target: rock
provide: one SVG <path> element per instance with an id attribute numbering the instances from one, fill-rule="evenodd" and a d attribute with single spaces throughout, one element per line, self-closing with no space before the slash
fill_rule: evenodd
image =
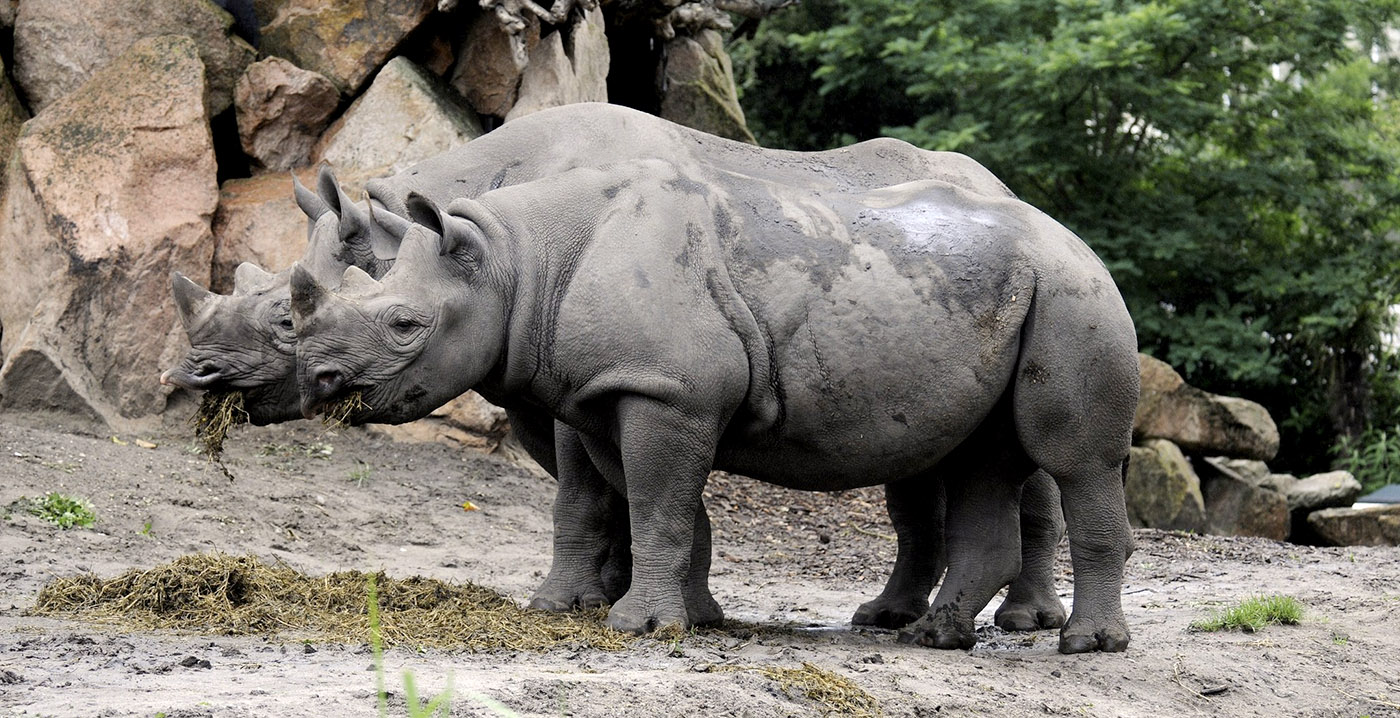
<path id="1" fill-rule="evenodd" d="M 1320 509 L 1350 506 L 1362 492 L 1362 485 L 1348 471 L 1335 471 L 1307 477 L 1297 481 L 1288 487 L 1286 498 L 1290 509 L 1296 511 L 1310 511 Z"/>
<path id="2" fill-rule="evenodd" d="M 504 410 L 492 405 L 473 392 L 467 392 L 434 411 L 426 418 L 400 425 L 372 425 L 372 429 L 397 441 L 427 442 L 439 441 L 492 452 L 502 441 L 508 431 L 508 422 Z"/>
<path id="3" fill-rule="evenodd" d="M 1216 471 L 1223 473 L 1233 478 L 1255 485 L 1259 485 L 1265 481 L 1270 474 L 1270 468 L 1262 461 L 1246 459 L 1231 459 L 1227 457 L 1205 457 L 1203 461 Z"/>
<path id="4" fill-rule="evenodd" d="M 314 71 L 328 78 L 343 95 L 353 94 L 386 60 L 407 35 L 422 24 L 434 7 L 434 0 L 267 0 L 267 11 L 259 14 L 263 18 L 261 50 L 266 54 L 284 57 L 300 67 Z"/>
<path id="5" fill-rule="evenodd" d="M 756 140 L 748 129 L 737 96 L 730 59 L 723 48 L 723 40 L 717 31 L 706 29 L 694 37 L 678 36 L 666 42 L 663 70 L 663 94 L 659 116 L 696 129 L 731 139 L 756 144 Z"/>
<path id="6" fill-rule="evenodd" d="M 9 81 L 4 61 L 0 58 L 0 162 L 7 161 L 13 151 L 16 140 L 25 121 L 29 120 L 29 115 L 19 101 Z M 3 196 L 5 185 L 3 174 L 0 174 L 0 196 Z M 4 7 L 7 0 L 0 0 L 0 7 Z"/>
<path id="7" fill-rule="evenodd" d="M 1287 474 L 1271 473 L 1259 481 L 1259 486 L 1269 489 L 1286 496 L 1290 487 L 1298 481 L 1297 477 Z"/>
<path id="8" fill-rule="evenodd" d="M 57 99 L 73 91 L 139 39 L 169 34 L 190 36 L 196 44 L 205 69 L 207 85 L 205 99 L 210 116 L 217 115 L 232 104 L 234 85 L 246 66 L 256 58 L 256 52 L 245 40 L 232 34 L 233 17 L 207 0 L 102 0 L 98 2 L 75 2 L 71 0 L 24 0 L 16 20 L 14 34 L 15 78 L 36 115 Z"/>
<path id="9" fill-rule="evenodd" d="M 504 118 L 516 102 L 523 70 L 527 63 L 529 55 L 540 42 L 540 28 L 538 18 L 532 17 L 520 35 L 523 53 L 517 57 L 511 35 L 503 28 L 493 13 L 476 13 L 459 47 L 457 61 L 452 71 L 450 85 L 465 98 L 478 113 Z"/>
<path id="10" fill-rule="evenodd" d="M 18 0 L 0 0 L 0 30 L 8 30 L 13 28 L 18 8 Z"/>
<path id="11" fill-rule="evenodd" d="M 518 99 L 504 118 L 508 121 L 550 107 L 581 102 L 607 102 L 607 79 L 610 57 L 601 8 L 595 6 L 574 20 L 567 34 L 562 31 L 554 31 L 544 36 L 529 54 L 529 61 L 521 76 Z"/>
<path id="12" fill-rule="evenodd" d="M 1145 355 L 1139 355 L 1142 382 L 1140 399 L 1134 423 L 1134 442 L 1157 438 L 1171 440 L 1189 454 L 1219 455 L 1268 461 L 1277 453 L 1279 442 L 1278 429 L 1262 405 L 1243 399 L 1214 395 L 1190 386 L 1167 364 Z"/>
<path id="13" fill-rule="evenodd" d="M 215 243 L 210 289 L 228 295 L 232 290 L 234 269 L 247 260 L 270 272 L 277 272 L 288 267 L 305 253 L 307 237 L 307 217 L 295 204 L 290 173 L 271 173 L 255 177 L 226 181 L 220 190 L 219 203 L 212 225 Z M 342 173 L 336 178 L 351 196 L 360 196 L 365 182 L 376 175 L 368 173 Z M 316 168 L 303 168 L 297 175 L 306 186 L 315 186 Z"/>
<path id="14" fill-rule="evenodd" d="M 1356 509 L 1346 508 L 1325 509 L 1311 513 L 1308 518 L 1309 526 L 1330 545 L 1380 545 L 1395 546 L 1400 545 L 1400 504 Z"/>
<path id="15" fill-rule="evenodd" d="M 270 170 L 285 170 L 307 164 L 314 144 L 327 126 L 339 103 L 339 96 L 332 82 L 317 73 L 302 69 L 281 58 L 270 57 L 249 66 L 236 84 L 234 101 L 242 150 L 261 167 Z"/>
<path id="16" fill-rule="evenodd" d="M 0 371 L 0 408 L 54 408 L 101 418 L 116 430 L 152 425 L 168 399 L 155 377 L 178 358 L 184 342 L 168 287 L 172 268 L 207 283 L 213 242 L 208 224 L 218 200 L 215 160 L 204 101 L 204 71 L 195 42 L 181 35 L 141 39 L 76 91 L 58 100 L 24 126 L 8 168 L 7 192 L 0 207 L 0 266 L 11 268 L 0 287 L 0 322 L 7 328 L 0 350 L 7 357 Z"/>
<path id="17" fill-rule="evenodd" d="M 317 161 L 327 161 L 340 170 L 372 170 L 378 168 L 390 174 L 465 143 L 482 134 L 481 126 L 473 113 L 457 104 L 436 81 L 408 60 L 398 57 L 388 63 L 370 86 L 326 132 L 316 146 L 313 157 Z"/>
<path id="18" fill-rule="evenodd" d="M 1132 447 L 1125 485 L 1125 490 L 1129 519 L 1134 526 L 1152 528 L 1201 532 L 1206 528 L 1204 501 L 1199 480 L 1190 463 L 1176 445 L 1164 440 L 1152 440 L 1141 446 Z"/>
<path id="19" fill-rule="evenodd" d="M 1205 504 L 1207 531 L 1214 534 L 1264 537 L 1283 541 L 1290 534 L 1290 515 L 1286 499 L 1277 492 L 1223 475 L 1202 479 L 1201 486 Z"/>

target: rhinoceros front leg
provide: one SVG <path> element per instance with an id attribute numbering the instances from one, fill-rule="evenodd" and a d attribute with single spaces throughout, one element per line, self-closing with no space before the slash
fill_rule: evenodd
<path id="1" fill-rule="evenodd" d="M 708 547 L 708 519 L 704 517 L 701 496 L 713 459 L 720 426 L 716 420 L 694 416 L 677 407 L 643 397 L 627 397 L 620 400 L 617 408 L 619 447 L 630 513 L 633 544 L 633 578 L 630 590 L 612 608 L 605 623 L 616 630 L 637 633 L 669 628 L 686 629 L 708 616 L 688 616 L 686 592 L 696 590 L 692 559 L 698 546 L 703 545 L 707 573 Z"/>
<path id="2" fill-rule="evenodd" d="M 852 625 L 871 625 L 890 629 L 900 628 L 916 620 L 927 611 L 929 594 L 947 565 L 943 539 L 944 531 L 945 499 L 942 482 L 933 475 L 923 475 L 889 483 L 885 487 L 887 509 L 898 541 L 896 562 L 882 593 L 876 598 L 861 605 L 852 619 Z"/>
<path id="3" fill-rule="evenodd" d="M 592 461 L 575 431 L 558 423 L 554 428 L 554 455 L 557 468 L 558 489 L 554 509 L 553 555 L 549 574 L 530 600 L 530 607 L 554 611 L 600 607 L 623 595 L 630 581 L 630 552 L 627 547 L 625 499 L 607 482 Z M 616 515 L 620 510 L 621 522 Z"/>
<path id="4" fill-rule="evenodd" d="M 1064 535 L 1065 527 L 1059 492 L 1053 478 L 1042 470 L 1037 470 L 1023 487 L 1020 504 L 1022 553 L 1021 572 L 1009 587 L 1007 597 L 995 614 L 995 624 L 1007 631 L 1027 631 L 1063 627 L 1067 614 L 1054 588 L 1054 564 L 1059 542 Z"/>

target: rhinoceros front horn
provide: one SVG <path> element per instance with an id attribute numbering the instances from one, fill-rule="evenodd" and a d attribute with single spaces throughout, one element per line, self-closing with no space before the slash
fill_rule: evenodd
<path id="1" fill-rule="evenodd" d="M 318 283 L 312 274 L 298 263 L 293 265 L 290 284 L 291 288 L 291 303 L 292 315 L 295 323 L 299 327 L 307 317 L 311 316 L 324 301 L 328 295 L 327 290 Z"/>
<path id="2" fill-rule="evenodd" d="M 189 331 L 197 320 L 203 310 L 216 296 L 176 270 L 172 272 L 171 276 L 172 286 L 172 293 L 175 299 L 178 314 L 185 329 Z"/>

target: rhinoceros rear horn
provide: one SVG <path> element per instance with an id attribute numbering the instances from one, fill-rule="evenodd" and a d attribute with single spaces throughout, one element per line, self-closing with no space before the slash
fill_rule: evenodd
<path id="1" fill-rule="evenodd" d="M 358 267 L 350 265 L 343 274 L 339 291 L 348 294 L 366 294 L 374 292 L 379 286 L 379 282 L 366 272 Z"/>
<path id="2" fill-rule="evenodd" d="M 187 331 L 195 324 L 203 310 L 216 296 L 177 271 L 172 271 L 171 277 L 172 283 L 172 293 L 175 299 L 177 311 L 180 317 L 182 324 Z"/>
<path id="3" fill-rule="evenodd" d="M 312 274 L 298 263 L 293 265 L 290 284 L 291 288 L 291 305 L 293 317 L 298 325 L 307 317 L 314 313 L 328 295 L 327 290 L 318 283 Z"/>
<path id="4" fill-rule="evenodd" d="M 294 195 L 297 205 L 313 222 L 330 210 L 329 206 L 317 195 L 304 186 L 293 171 L 292 176 Z"/>
<path id="5" fill-rule="evenodd" d="M 233 295 L 238 296 L 246 295 L 267 290 L 275 281 L 275 276 L 248 262 L 243 262 L 235 269 Z"/>

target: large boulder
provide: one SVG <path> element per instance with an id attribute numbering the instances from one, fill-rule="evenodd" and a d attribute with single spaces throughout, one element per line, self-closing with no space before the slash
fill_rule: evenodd
<path id="1" fill-rule="evenodd" d="M 312 70 L 328 78 L 342 94 L 353 94 L 387 59 L 408 34 L 420 26 L 435 7 L 435 0 L 259 0 L 259 15 L 263 19 L 261 49 L 265 54 L 284 57 L 300 67 Z"/>
<path id="2" fill-rule="evenodd" d="M 484 12 L 475 14 L 458 48 L 456 63 L 452 69 L 450 85 L 469 102 L 479 114 L 504 118 L 516 103 L 523 71 L 528 63 L 529 55 L 540 42 L 540 24 L 538 18 L 532 16 L 516 38 L 504 29 L 494 13 Z M 515 44 L 518 40 L 524 53 L 515 53 Z"/>
<path id="3" fill-rule="evenodd" d="M 1206 527 L 1204 500 L 1201 492 L 1200 481 L 1189 462 L 1176 445 L 1164 440 L 1150 440 L 1145 445 L 1132 447 L 1125 483 L 1125 491 L 1129 520 L 1136 527 L 1203 532 Z"/>
<path id="4" fill-rule="evenodd" d="M 9 81 L 4 61 L 0 58 L 0 165 L 7 161 L 11 154 L 22 126 L 30 117 L 19 101 Z M 0 196 L 3 196 L 5 185 L 3 174 L 0 174 Z M 3 7 L 6 0 L 0 0 L 0 7 Z"/>
<path id="5" fill-rule="evenodd" d="M 257 52 L 245 41 L 231 32 L 233 17 L 208 0 L 108 0 L 80 2 L 69 0 L 26 0 L 21 4 L 14 31 L 15 76 L 36 115 L 59 98 L 73 91 L 139 39 L 170 34 L 187 35 L 195 41 L 204 64 L 207 84 L 205 99 L 210 115 L 217 115 L 232 104 L 234 85 L 246 66 L 254 60 Z"/>
<path id="6" fill-rule="evenodd" d="M 236 85 L 234 99 L 241 145 L 244 153 L 258 165 L 267 170 L 286 170 L 308 164 L 313 145 L 326 128 L 339 103 L 339 96 L 333 84 L 321 74 L 299 68 L 290 62 L 279 57 L 268 57 L 249 66 Z"/>
<path id="7" fill-rule="evenodd" d="M 247 261 L 273 273 L 291 266 L 307 249 L 308 218 L 295 203 L 291 174 L 283 172 L 225 181 L 221 188 L 218 207 L 213 219 L 212 228 L 215 240 L 210 289 L 225 294 L 232 292 L 233 273 L 238 264 Z M 353 196 L 359 196 L 366 182 L 376 175 L 370 173 L 339 173 L 336 180 Z M 314 167 L 297 170 L 298 178 L 307 186 L 315 186 L 317 171 Z"/>
<path id="8" fill-rule="evenodd" d="M 1288 486 L 1286 496 L 1289 507 L 1294 511 L 1310 511 L 1327 508 L 1348 507 L 1361 495 L 1362 486 L 1349 471 L 1334 471 L 1315 475 L 1299 480 Z"/>
<path id="9" fill-rule="evenodd" d="M 381 70 L 371 85 L 325 133 L 314 150 L 313 159 L 328 162 L 340 170 L 370 170 L 381 168 L 387 173 L 393 173 L 458 146 L 481 135 L 482 129 L 474 113 L 458 104 L 435 80 L 406 58 L 396 57 Z"/>
<path id="10" fill-rule="evenodd" d="M 1247 400 L 1211 394 L 1186 384 L 1180 375 L 1167 364 L 1146 355 L 1140 355 L 1141 393 L 1134 424 L 1134 440 L 1138 442 L 1153 438 L 1171 440 L 1189 454 L 1216 455 L 1266 461 L 1273 458 L 1279 448 L 1279 435 L 1276 425 L 1263 406 Z"/>
<path id="11" fill-rule="evenodd" d="M 1207 531 L 1214 534 L 1264 537 L 1276 540 L 1284 540 L 1290 535 L 1291 521 L 1287 501 L 1283 496 L 1273 490 L 1222 474 L 1203 478 L 1201 484 L 1206 512 Z"/>
<path id="12" fill-rule="evenodd" d="M 659 113 L 662 117 L 693 128 L 723 137 L 756 144 L 756 140 L 748 128 L 738 100 L 730 58 L 724 50 L 722 37 L 715 30 L 705 29 L 693 37 L 678 36 L 666 42 L 663 70 L 664 92 Z"/>
<path id="13" fill-rule="evenodd" d="M 1326 542 L 1335 545 L 1377 545 L 1400 546 L 1400 504 L 1356 509 L 1346 508 L 1325 509 L 1311 513 L 1308 518 L 1309 526 Z"/>
<path id="14" fill-rule="evenodd" d="M 166 403 L 166 393 L 156 380 L 161 368 L 175 362 L 184 340 L 169 292 L 171 269 L 207 283 L 213 244 L 208 223 L 218 201 L 215 160 L 205 106 L 204 70 L 196 43 L 183 35 L 141 39 L 76 91 L 56 101 L 24 127 L 8 169 L 7 190 L 0 209 L 0 263 L 8 271 L 0 288 L 0 321 L 6 328 L 0 351 L 6 357 L 0 371 L 0 407 L 59 409 L 102 419 L 116 429 L 153 422 Z"/>
<path id="15" fill-rule="evenodd" d="M 529 60 L 521 76 L 517 100 L 504 118 L 508 121 L 550 107 L 581 102 L 607 102 L 607 80 L 610 61 L 609 50 L 601 8 L 594 7 L 575 18 L 567 33 L 559 29 L 544 36 L 529 54 Z"/>

